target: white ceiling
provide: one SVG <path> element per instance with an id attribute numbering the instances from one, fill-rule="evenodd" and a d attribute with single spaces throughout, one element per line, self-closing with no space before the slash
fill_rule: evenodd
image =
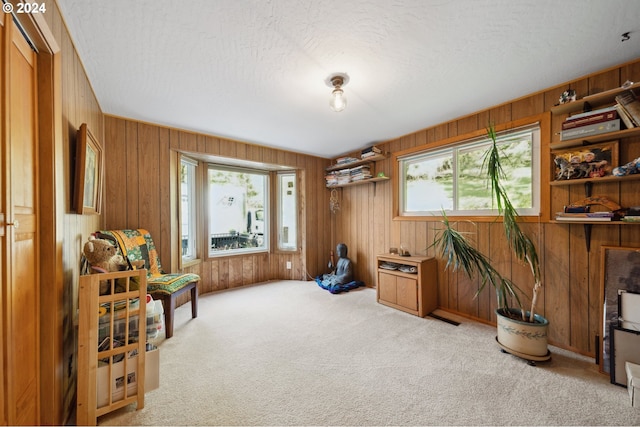
<path id="1" fill-rule="evenodd" d="M 388 140 L 640 57 L 640 1 L 634 0 L 142 0 L 57 0 L 64 18 L 104 113 L 325 157 L 335 157 L 381 141 Z M 331 89 L 324 82 L 334 72 L 346 72 L 351 80 L 344 88 L 349 103 L 344 111 L 336 114 L 327 106 Z M 621 41 L 624 32 L 630 32 L 630 40 Z"/>

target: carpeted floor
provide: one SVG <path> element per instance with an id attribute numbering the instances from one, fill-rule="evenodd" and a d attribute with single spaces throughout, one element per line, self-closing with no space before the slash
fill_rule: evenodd
<path id="1" fill-rule="evenodd" d="M 640 425 L 640 409 L 631 407 L 626 389 L 610 384 L 608 376 L 599 374 L 593 360 L 551 347 L 552 361 L 533 367 L 513 356 L 501 353 L 495 342 L 495 328 L 463 319 L 458 326 L 428 317 L 420 318 L 377 304 L 375 289 L 362 288 L 335 295 L 318 287 L 315 282 L 282 281 L 200 296 L 198 319 L 190 319 L 190 304 L 177 308 L 174 337 L 160 342 L 160 388 L 146 393 L 144 409 L 138 410 L 132 405 L 98 419 L 100 425 Z"/>

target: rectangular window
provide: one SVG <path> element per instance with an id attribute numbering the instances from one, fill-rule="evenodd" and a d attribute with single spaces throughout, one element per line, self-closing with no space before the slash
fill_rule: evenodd
<path id="1" fill-rule="evenodd" d="M 297 199 L 296 172 L 281 172 L 277 174 L 278 188 L 278 224 L 277 228 L 278 232 L 278 250 L 293 251 L 297 250 Z"/>
<path id="2" fill-rule="evenodd" d="M 211 256 L 226 255 L 268 250 L 268 199 L 268 173 L 260 171 L 216 165 L 210 165 L 208 171 L 209 211 L 209 244 Z"/>
<path id="3" fill-rule="evenodd" d="M 491 199 L 491 189 L 483 163 L 485 153 L 492 142 L 486 137 L 465 141 L 450 147 L 398 157 L 400 176 L 400 213 L 404 216 L 419 216 L 438 215 L 444 210 L 448 215 L 489 216 L 496 214 L 496 207 Z M 505 132 L 498 135 L 498 146 L 502 153 L 502 167 L 505 174 L 505 183 L 512 202 L 521 215 L 538 215 L 540 210 L 539 205 L 539 187 L 540 127 L 536 125 Z"/>
<path id="4" fill-rule="evenodd" d="M 197 191 L 196 174 L 198 163 L 191 159 L 185 157 L 181 157 L 180 162 L 180 189 L 181 201 L 180 208 L 181 228 L 180 232 L 181 238 L 181 254 L 183 262 L 191 261 L 197 258 L 197 220 L 196 197 Z"/>

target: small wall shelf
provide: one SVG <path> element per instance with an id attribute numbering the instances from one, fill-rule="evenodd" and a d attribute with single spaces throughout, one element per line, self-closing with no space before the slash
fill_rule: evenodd
<path id="1" fill-rule="evenodd" d="M 327 167 L 325 170 L 329 172 L 351 169 L 364 164 L 373 164 L 378 161 L 388 158 L 385 154 L 376 154 L 369 157 L 347 163 L 338 164 Z M 344 184 L 326 185 L 326 188 L 331 189 L 372 183 L 376 183 L 381 181 L 385 181 L 391 179 L 387 176 L 375 176 L 375 172 L 372 170 L 373 177 L 349 182 Z"/>
<path id="2" fill-rule="evenodd" d="M 578 111 L 584 111 L 597 106 L 614 103 L 617 95 L 629 89 L 640 88 L 640 81 L 625 88 L 618 88 L 586 96 L 581 99 L 571 102 L 554 106 L 550 109 L 553 114 L 566 114 Z"/>
<path id="3" fill-rule="evenodd" d="M 634 128 L 617 131 L 591 136 L 585 139 L 582 138 L 566 140 L 549 144 L 551 150 L 567 148 L 584 145 L 587 145 L 595 143 L 608 141 L 616 139 L 626 138 L 640 135 L 640 127 L 634 127 Z"/>
<path id="4" fill-rule="evenodd" d="M 390 179 L 390 178 L 386 176 L 384 177 L 375 177 L 367 179 L 365 179 L 357 181 L 353 181 L 345 184 L 333 185 L 327 185 L 327 188 L 331 189 L 332 188 L 338 188 L 351 186 L 360 185 L 379 182 L 382 181 L 386 181 Z"/>
<path id="5" fill-rule="evenodd" d="M 347 163 L 341 164 L 337 164 L 326 168 L 327 172 L 339 170 L 352 168 L 363 164 L 372 163 L 377 161 L 386 159 L 386 156 L 382 154 L 377 154 L 367 158 Z"/>

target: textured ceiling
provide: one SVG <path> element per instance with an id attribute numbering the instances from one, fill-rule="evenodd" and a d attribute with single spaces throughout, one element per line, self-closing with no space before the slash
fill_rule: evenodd
<path id="1" fill-rule="evenodd" d="M 57 0 L 64 18 L 104 113 L 325 157 L 334 157 L 374 143 L 388 140 L 640 57 L 640 0 L 188 0 Z M 346 72 L 351 80 L 344 88 L 349 103 L 344 111 L 336 114 L 327 106 L 331 89 L 324 82 L 334 72 Z M 630 40 L 622 42 L 621 33 L 630 32 Z"/>

